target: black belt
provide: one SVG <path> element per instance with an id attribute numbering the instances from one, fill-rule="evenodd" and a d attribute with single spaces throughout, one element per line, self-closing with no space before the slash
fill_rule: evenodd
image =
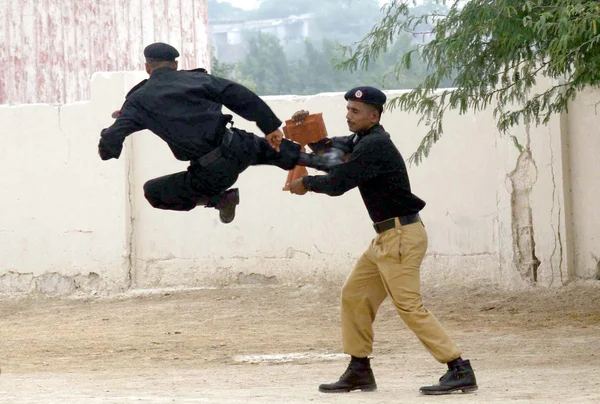
<path id="1" fill-rule="evenodd" d="M 203 167 L 207 166 L 214 162 L 218 159 L 223 156 L 222 147 L 228 147 L 232 140 L 233 136 L 233 132 L 229 128 L 225 128 L 223 137 L 221 145 L 212 151 L 208 153 L 196 160 L 199 165 Z"/>
<path id="2" fill-rule="evenodd" d="M 396 224 L 395 222 L 395 218 L 391 218 L 380 222 L 373 223 L 373 227 L 377 233 L 381 233 L 388 230 L 395 228 Z M 413 215 L 399 216 L 398 218 L 401 225 L 403 226 L 415 223 L 421 220 L 419 214 L 411 214 Z"/>

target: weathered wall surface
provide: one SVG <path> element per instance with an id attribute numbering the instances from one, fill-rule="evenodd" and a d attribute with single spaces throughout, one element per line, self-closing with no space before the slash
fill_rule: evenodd
<path id="1" fill-rule="evenodd" d="M 600 280 L 600 216 L 598 210 L 600 199 L 600 160 L 598 151 L 600 150 L 600 95 L 598 91 L 586 90 L 571 104 L 566 129 L 569 135 L 566 139 L 568 143 L 568 163 L 565 170 L 569 172 L 569 201 L 572 207 L 569 221 L 572 225 L 572 255 L 574 275 L 578 277 L 591 278 Z"/>
<path id="2" fill-rule="evenodd" d="M 7 174 L 0 179 L 3 196 L 0 203 L 0 293 L 21 292 L 69 293 L 75 291 L 113 291 L 122 289 L 264 283 L 269 284 L 340 283 L 375 234 L 357 189 L 337 198 L 314 194 L 298 197 L 281 190 L 287 173 L 275 167 L 251 167 L 238 178 L 242 201 L 233 224 L 221 225 L 216 210 L 199 208 L 187 213 L 153 210 L 143 197 L 142 186 L 148 179 L 186 169 L 185 163 L 175 161 L 165 143 L 147 131 L 128 137 L 122 158 L 102 163 L 96 154 L 99 131 L 111 123 L 110 112 L 120 105 L 127 90 L 146 75 L 139 73 L 95 74 L 91 101 L 57 107 L 38 105 L 0 108 L 0 125 L 7 129 L 0 152 L 0 168 Z M 505 137 L 498 134 L 490 111 L 465 115 L 447 115 L 445 135 L 421 166 L 408 168 L 414 192 L 428 202 L 422 214 L 430 239 L 428 254 L 423 266 L 423 281 L 435 284 L 495 283 L 512 289 L 528 285 L 558 286 L 575 279 L 598 279 L 600 224 L 594 213 L 600 170 L 593 151 L 598 150 L 596 104 L 600 99 L 598 91 L 586 91 L 572 103 L 569 114 L 556 117 L 545 127 L 518 127 Z M 266 100 L 283 120 L 300 108 L 323 113 L 330 136 L 347 134 L 343 94 L 323 94 L 310 97 L 270 97 Z M 382 122 L 405 157 L 409 157 L 428 128 L 417 125 L 418 116 L 400 111 L 386 112 Z M 256 132 L 256 126 L 236 116 L 236 127 Z"/>
<path id="3" fill-rule="evenodd" d="M 41 103 L 67 103 L 90 99 L 90 77 L 94 71 L 131 71 L 144 69 L 143 48 L 154 41 L 169 42 L 181 52 L 180 68 L 191 68 L 202 67 L 209 59 L 207 1 L 202 0 L 4 0 L 0 2 L 0 70 L 4 73 L 0 85 L 0 104 Z"/>
<path id="4" fill-rule="evenodd" d="M 130 285 L 128 239 L 129 212 L 127 203 L 129 191 L 127 179 L 130 162 L 127 156 L 112 166 L 102 165 L 97 155 L 98 134 L 110 113 L 115 94 L 121 94 L 134 83 L 121 75 L 108 79 L 98 75 L 94 83 L 97 89 L 91 102 L 70 104 L 60 107 L 41 104 L 0 108 L 0 125 L 4 128 L 0 150 L 0 187 L 2 194 L 0 201 L 0 292 L 17 292 L 68 293 L 80 290 L 89 292 L 101 290 L 113 291 L 125 289 Z"/>

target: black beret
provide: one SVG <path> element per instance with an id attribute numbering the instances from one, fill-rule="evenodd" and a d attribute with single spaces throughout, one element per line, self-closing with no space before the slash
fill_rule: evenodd
<path id="1" fill-rule="evenodd" d="M 383 107 L 387 99 L 386 95 L 380 90 L 376 88 L 367 86 L 357 87 L 350 90 L 345 94 L 345 99 L 351 101 L 357 101 L 377 106 Z"/>
<path id="2" fill-rule="evenodd" d="M 172 46 L 165 43 L 158 42 L 148 45 L 144 50 L 144 55 L 147 61 L 175 61 L 176 58 L 180 56 L 178 51 Z"/>

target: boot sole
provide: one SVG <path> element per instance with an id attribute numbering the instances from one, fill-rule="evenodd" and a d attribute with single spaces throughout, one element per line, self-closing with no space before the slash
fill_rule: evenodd
<path id="1" fill-rule="evenodd" d="M 367 385 L 369 386 L 364 386 L 347 389 L 343 389 L 327 390 L 319 388 L 319 392 L 326 393 L 348 393 L 352 391 L 359 390 L 363 392 L 371 392 L 376 390 L 378 386 L 374 385 Z"/>
<path id="2" fill-rule="evenodd" d="M 478 390 L 478 386 L 470 386 L 466 387 L 461 387 L 443 391 L 426 391 L 420 390 L 420 393 L 424 395 L 444 395 L 451 394 L 458 391 L 462 391 L 462 393 L 470 393 L 475 391 Z"/>
<path id="3" fill-rule="evenodd" d="M 232 222 L 234 220 L 235 216 L 235 206 L 239 205 L 240 200 L 239 195 L 239 191 L 237 188 L 233 188 L 232 191 L 234 191 L 234 210 L 233 214 L 231 218 L 225 217 L 223 217 L 221 213 L 219 213 L 219 217 L 220 221 L 224 224 L 228 224 Z"/>

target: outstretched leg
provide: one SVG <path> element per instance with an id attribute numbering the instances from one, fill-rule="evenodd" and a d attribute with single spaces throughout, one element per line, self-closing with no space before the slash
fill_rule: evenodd
<path id="1" fill-rule="evenodd" d="M 187 171 L 172 174 L 149 180 L 144 186 L 144 193 L 146 198 L 153 207 L 160 209 L 180 211 L 188 211 L 200 205 L 214 207 L 220 211 L 221 222 L 228 223 L 233 220 L 236 206 L 239 202 L 239 192 L 235 189 L 227 190 L 237 181 L 238 175 L 251 165 L 274 165 L 286 170 L 291 170 L 297 165 L 303 165 L 319 169 L 326 169 L 333 163 L 331 157 L 301 153 L 299 144 L 287 140 L 283 141 L 280 147 L 280 152 L 275 151 L 265 139 L 241 130 L 233 129 L 233 135 L 230 142 L 221 146 L 222 155 L 215 160 L 203 165 L 196 161 L 192 162 Z"/>
<path id="2" fill-rule="evenodd" d="M 305 166 L 324 171 L 326 171 L 342 163 L 341 157 L 343 153 L 339 154 L 334 149 L 331 153 L 318 154 L 302 152 L 299 144 L 284 138 L 280 146 L 280 152 L 275 151 L 268 143 L 266 139 L 245 131 L 237 129 L 233 129 L 234 135 L 233 139 L 229 147 L 231 151 L 245 167 L 252 165 L 273 165 L 281 168 L 285 170 L 291 170 L 297 165 Z"/>

